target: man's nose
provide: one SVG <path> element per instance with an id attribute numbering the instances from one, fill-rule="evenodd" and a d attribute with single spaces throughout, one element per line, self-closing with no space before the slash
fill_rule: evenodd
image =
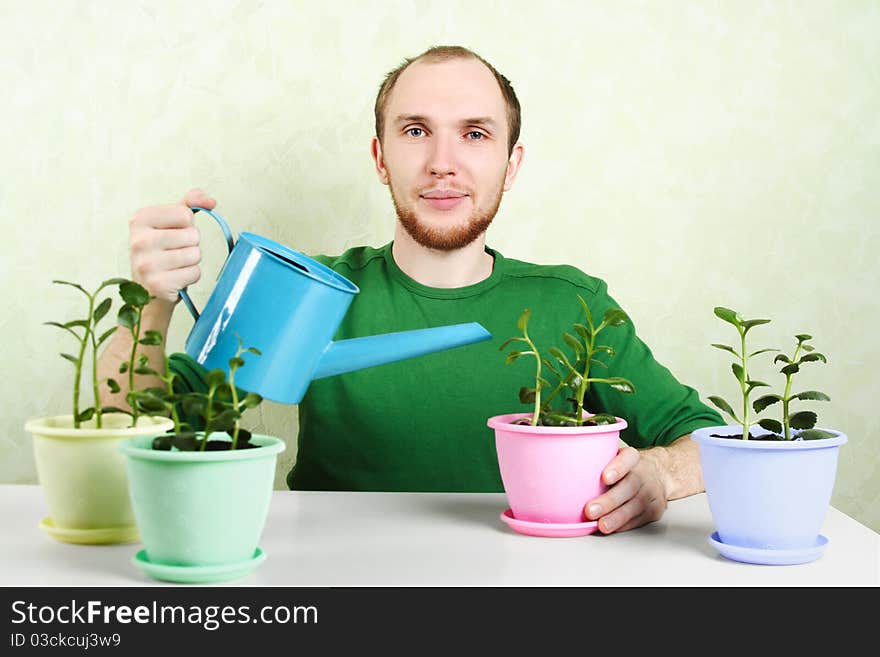
<path id="1" fill-rule="evenodd" d="M 430 174 L 436 176 L 441 176 L 454 175 L 456 171 L 454 142 L 452 138 L 438 135 L 432 142 L 432 146 L 429 156 L 428 166 Z"/>

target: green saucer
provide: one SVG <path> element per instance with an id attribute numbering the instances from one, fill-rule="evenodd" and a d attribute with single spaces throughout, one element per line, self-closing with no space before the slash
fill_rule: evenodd
<path id="1" fill-rule="evenodd" d="M 242 577 L 250 573 L 267 558 L 261 548 L 257 547 L 252 558 L 239 562 L 226 564 L 203 566 L 184 566 L 152 563 L 147 559 L 146 550 L 140 550 L 132 558 L 132 563 L 141 568 L 150 576 L 159 580 L 181 583 L 192 583 L 197 584 L 230 580 Z"/>
<path id="2" fill-rule="evenodd" d="M 122 544 L 139 543 L 141 539 L 137 526 L 84 529 L 56 527 L 50 517 L 44 517 L 39 524 L 39 528 L 52 538 L 61 542 L 73 544 Z"/>

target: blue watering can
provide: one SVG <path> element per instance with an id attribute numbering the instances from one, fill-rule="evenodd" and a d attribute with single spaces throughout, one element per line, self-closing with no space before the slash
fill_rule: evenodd
<path id="1" fill-rule="evenodd" d="M 230 252 L 203 311 L 199 313 L 185 289 L 180 291 L 180 297 L 196 321 L 185 342 L 185 352 L 206 369 L 220 369 L 228 373 L 228 360 L 235 356 L 241 338 L 243 346 L 258 348 L 263 355 L 244 354 L 246 366 L 236 371 L 235 385 L 270 400 L 287 404 L 299 403 L 313 380 L 491 339 L 491 334 L 478 323 L 467 323 L 356 338 L 334 342 L 332 338 L 359 289 L 355 284 L 326 266 L 294 250 L 256 234 L 242 232 L 236 244 L 226 222 L 221 216 L 205 208 L 194 207 L 192 212 L 203 211 L 212 216 L 224 232 Z"/>

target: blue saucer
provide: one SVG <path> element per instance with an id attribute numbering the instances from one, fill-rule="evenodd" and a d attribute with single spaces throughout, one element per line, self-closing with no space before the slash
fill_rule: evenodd
<path id="1" fill-rule="evenodd" d="M 715 548 L 725 557 L 732 560 L 741 562 L 766 565 L 790 565 L 806 563 L 816 560 L 821 556 L 829 540 L 821 534 L 817 537 L 814 545 L 805 548 L 785 549 L 768 549 L 754 548 L 732 545 L 721 542 L 717 532 L 713 532 L 708 539 L 709 544 Z"/>

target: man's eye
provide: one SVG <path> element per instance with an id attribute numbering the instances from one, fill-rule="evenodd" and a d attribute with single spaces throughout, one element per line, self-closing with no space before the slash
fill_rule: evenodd
<path id="1" fill-rule="evenodd" d="M 482 132 L 476 131 L 472 131 L 466 134 L 470 140 L 481 140 L 486 137 L 485 136 Z"/>
<path id="2" fill-rule="evenodd" d="M 407 134 L 412 137 L 418 137 L 422 136 L 425 132 L 420 128 L 414 127 L 406 130 Z"/>

